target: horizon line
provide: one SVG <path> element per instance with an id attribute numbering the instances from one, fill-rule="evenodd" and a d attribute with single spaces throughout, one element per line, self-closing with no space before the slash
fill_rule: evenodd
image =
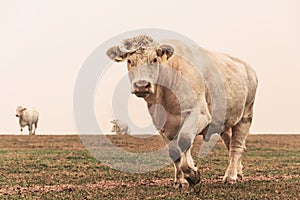
<path id="1" fill-rule="evenodd" d="M 77 136 L 84 135 L 116 135 L 116 133 L 109 132 L 101 133 L 92 133 L 94 132 L 87 133 L 69 132 L 65 133 L 61 132 L 39 132 L 35 135 L 79 135 Z M 300 132 L 273 132 L 269 131 L 271 132 L 252 132 L 248 134 L 251 135 L 277 135 L 281 134 L 296 135 L 300 134 Z M 0 135 L 30 135 L 27 133 L 23 133 L 23 134 L 15 132 L 0 132 Z M 161 135 L 158 133 L 131 133 L 127 135 Z"/>

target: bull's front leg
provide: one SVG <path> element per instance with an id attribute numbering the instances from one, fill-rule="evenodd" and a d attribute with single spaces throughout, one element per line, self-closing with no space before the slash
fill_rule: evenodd
<path id="1" fill-rule="evenodd" d="M 20 133 L 22 136 L 24 126 L 23 125 L 20 121 L 19 123 L 20 129 Z"/>
<path id="2" fill-rule="evenodd" d="M 169 155 L 172 160 L 174 164 L 175 171 L 174 182 L 174 187 L 177 188 L 187 188 L 189 185 L 188 181 L 185 179 L 184 174 L 184 173 L 181 168 L 182 159 L 182 154 L 180 148 L 178 147 L 177 140 L 172 140 L 169 144 Z"/>
<path id="3" fill-rule="evenodd" d="M 200 181 L 200 173 L 198 169 L 195 165 L 191 154 L 192 146 L 191 146 L 187 152 L 182 155 L 185 157 L 184 163 L 182 163 L 181 169 L 183 170 L 185 179 L 188 181 L 189 185 L 193 185 L 191 186 L 198 184 Z"/>
<path id="4" fill-rule="evenodd" d="M 177 137 L 171 142 L 169 146 L 170 156 L 174 162 L 175 166 L 175 187 L 187 187 L 190 185 L 195 185 L 200 182 L 200 174 L 197 167 L 195 165 L 191 155 L 191 151 L 192 145 L 196 136 L 199 131 L 204 129 L 208 125 L 210 121 L 210 116 L 203 113 L 197 112 L 196 111 L 190 113 L 185 119 L 179 132 Z"/>

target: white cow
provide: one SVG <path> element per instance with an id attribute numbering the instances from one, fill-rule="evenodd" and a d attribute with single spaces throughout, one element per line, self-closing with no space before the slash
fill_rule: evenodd
<path id="1" fill-rule="evenodd" d="M 130 130 L 129 132 L 129 128 L 127 124 L 126 123 L 119 120 L 112 120 L 111 122 L 113 125 L 111 132 L 116 132 L 116 134 L 124 135 L 129 134 Z"/>
<path id="2" fill-rule="evenodd" d="M 245 141 L 250 128 L 253 116 L 253 108 L 258 81 L 255 72 L 248 64 L 237 58 L 225 54 L 212 52 L 176 40 L 156 41 L 149 36 L 142 35 L 123 40 L 122 44 L 112 47 L 107 51 L 107 55 L 116 62 L 126 61 L 129 79 L 131 83 L 131 92 L 147 102 L 148 109 L 154 124 L 168 144 L 170 156 L 174 163 L 175 169 L 175 187 L 186 187 L 200 182 L 200 174 L 191 156 L 191 148 L 196 135 L 203 135 L 207 141 L 212 133 L 220 133 L 229 151 L 229 165 L 223 178 L 223 182 L 235 183 L 243 178 L 241 158 L 246 147 Z M 165 115 L 162 114 L 161 107 L 163 107 Z M 197 64 L 196 68 L 193 63 Z"/>
<path id="3" fill-rule="evenodd" d="M 36 130 L 38 121 L 39 119 L 39 113 L 35 110 L 27 110 L 27 108 L 23 108 L 20 106 L 18 106 L 16 110 L 16 117 L 20 118 L 19 119 L 19 122 L 21 134 L 22 134 L 23 128 L 28 125 L 29 135 L 35 135 Z M 33 127 L 34 124 L 35 128 L 33 132 L 32 133 Z"/>

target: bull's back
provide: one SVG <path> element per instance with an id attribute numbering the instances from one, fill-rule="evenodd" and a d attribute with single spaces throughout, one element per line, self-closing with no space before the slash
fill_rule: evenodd
<path id="1" fill-rule="evenodd" d="M 25 113 L 24 114 L 24 119 L 23 117 L 24 121 L 25 121 L 29 123 L 37 123 L 39 119 L 39 113 L 37 111 L 33 110 L 29 110 Z"/>
<path id="2" fill-rule="evenodd" d="M 181 71 L 187 71 L 184 69 L 194 67 L 193 65 L 197 65 L 197 71 L 199 71 L 204 79 L 205 84 L 214 87 L 219 87 L 219 85 L 214 82 L 220 78 L 223 85 L 224 91 L 211 97 L 210 101 L 220 102 L 222 103 L 215 105 L 221 107 L 212 109 L 222 110 L 224 106 L 226 107 L 225 128 L 230 127 L 238 123 L 248 109 L 251 109 L 251 105 L 253 105 L 257 86 L 257 80 L 255 72 L 248 64 L 237 58 L 225 54 L 208 51 L 193 44 L 188 44 L 174 40 L 164 41 L 173 45 L 178 55 L 181 55 L 175 59 L 189 60 L 189 66 L 181 66 Z M 210 96 L 208 88 L 203 88 L 202 80 L 198 80 L 197 82 L 193 81 L 192 85 L 197 85 L 196 87 L 198 91 L 205 91 L 206 95 Z M 218 122 L 224 120 L 215 118 L 212 122 L 218 124 Z M 225 92 L 225 101 L 222 100 L 223 95 Z M 210 111 L 212 105 L 207 105 Z M 187 77 L 195 76 L 197 75 L 190 75 Z M 216 78 L 211 76 L 220 76 Z M 218 92 L 221 87 L 216 90 Z M 208 68 L 215 68 L 211 70 Z M 216 68 L 217 72 L 214 71 Z M 210 104 L 211 102 L 206 103 Z"/>

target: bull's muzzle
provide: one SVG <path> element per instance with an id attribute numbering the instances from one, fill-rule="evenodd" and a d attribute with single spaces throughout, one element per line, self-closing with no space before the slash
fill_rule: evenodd
<path id="1" fill-rule="evenodd" d="M 132 93 L 136 95 L 137 97 L 141 97 L 143 98 L 147 97 L 150 93 L 151 85 L 151 83 L 145 80 L 140 80 L 138 81 L 133 83 L 133 89 Z"/>
<path id="2" fill-rule="evenodd" d="M 19 117 L 19 115 L 17 114 L 14 116 Z"/>

